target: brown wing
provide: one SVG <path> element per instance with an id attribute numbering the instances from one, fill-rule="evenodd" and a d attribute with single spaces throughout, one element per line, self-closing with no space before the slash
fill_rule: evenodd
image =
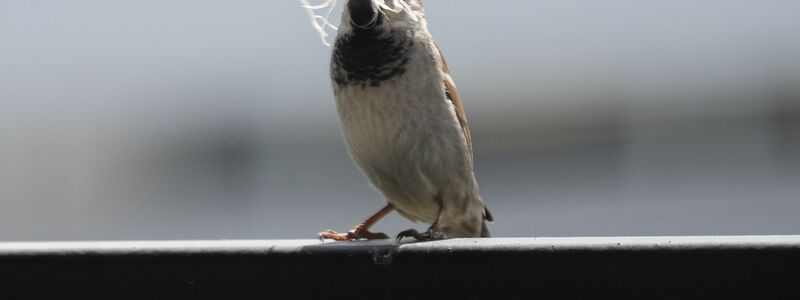
<path id="1" fill-rule="evenodd" d="M 437 45 L 436 47 L 441 59 L 440 68 L 443 74 L 445 90 L 447 98 L 453 103 L 455 110 L 456 116 L 460 124 L 467 143 L 468 154 L 470 163 L 472 164 L 473 158 L 471 136 L 462 102 L 459 95 L 443 55 Z M 484 206 L 484 220 L 493 223 L 494 219 L 488 208 Z M 488 231 L 485 230 L 488 238 Z M 486 227 L 484 222 L 484 227 Z"/>
<path id="2" fill-rule="evenodd" d="M 440 68 L 443 74 L 445 90 L 447 98 L 453 103 L 455 110 L 456 116 L 460 124 L 467 143 L 468 152 L 470 163 L 472 163 L 473 158 L 471 136 L 462 102 L 450 73 L 444 57 L 438 47 L 436 46 L 441 59 Z"/>

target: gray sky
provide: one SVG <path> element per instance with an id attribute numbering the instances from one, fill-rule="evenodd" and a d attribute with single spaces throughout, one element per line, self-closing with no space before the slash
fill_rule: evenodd
<path id="1" fill-rule="evenodd" d="M 5 109 L 0 110 L 0 118 L 17 126 L 32 126 L 93 120 L 105 126 L 126 128 L 149 118 L 158 125 L 159 113 L 185 112 L 193 117 L 225 111 L 232 114 L 247 114 L 268 124 L 273 134 L 281 134 L 285 127 L 320 127 L 336 123 L 327 73 L 329 49 L 322 46 L 297 1 L 33 1 L 3 1 L 0 6 L 0 93 Z M 662 108 L 697 110 L 714 104 L 698 103 L 697 95 L 751 92 L 800 79 L 800 20 L 793 14 L 800 9 L 797 1 L 516 1 L 436 1 L 426 3 L 431 28 L 452 67 L 471 116 L 489 120 L 516 112 L 548 115 L 566 110 L 579 112 L 619 104 L 635 111 L 648 110 L 664 112 Z"/>

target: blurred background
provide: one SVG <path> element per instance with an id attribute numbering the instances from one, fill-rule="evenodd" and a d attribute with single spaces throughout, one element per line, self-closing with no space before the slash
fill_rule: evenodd
<path id="1" fill-rule="evenodd" d="M 322 229 L 347 230 L 385 204 L 350 160 L 341 137 L 328 75 L 330 48 L 324 47 L 297 1 L 7 0 L 0 2 L 0 240 L 312 238 Z M 477 175 L 483 195 L 498 221 L 490 227 L 496 236 L 700 235 L 715 234 L 799 234 L 800 230 L 800 12 L 800 1 L 651 1 L 516 1 L 430 0 L 426 2 L 430 29 L 445 53 L 464 100 L 473 135 Z M 393 215 L 375 228 L 393 234 L 410 227 L 426 228 Z"/>

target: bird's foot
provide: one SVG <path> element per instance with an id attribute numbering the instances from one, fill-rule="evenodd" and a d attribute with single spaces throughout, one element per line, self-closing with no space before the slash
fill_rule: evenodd
<path id="1" fill-rule="evenodd" d="M 396 240 L 399 243 L 404 238 L 412 237 L 418 241 L 425 241 L 440 240 L 445 238 L 445 235 L 441 232 L 437 230 L 433 227 L 431 227 L 426 231 L 420 234 L 417 230 L 413 229 L 406 230 L 401 232 L 397 235 Z"/>
<path id="2" fill-rule="evenodd" d="M 319 233 L 320 240 L 330 239 L 337 241 L 349 241 L 365 239 L 365 240 L 380 239 L 388 239 L 387 235 L 383 233 L 375 233 L 371 232 L 366 229 L 364 224 L 358 224 L 355 228 L 351 230 L 346 233 L 339 233 L 333 230 L 328 230 Z"/>

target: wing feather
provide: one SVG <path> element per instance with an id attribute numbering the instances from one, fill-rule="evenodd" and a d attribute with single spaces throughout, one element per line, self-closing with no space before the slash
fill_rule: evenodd
<path id="1" fill-rule="evenodd" d="M 473 154 L 471 136 L 463 105 L 443 55 L 437 45 L 437 50 L 441 59 L 440 68 L 443 75 L 445 90 L 447 98 L 451 101 L 454 106 L 455 112 L 467 144 L 468 156 L 471 164 L 473 159 Z"/>
<path id="2" fill-rule="evenodd" d="M 440 57 L 440 67 L 443 77 L 446 96 L 452 102 L 458 121 L 460 125 L 467 144 L 468 158 L 471 165 L 473 162 L 473 153 L 471 136 L 462 102 L 459 95 L 443 55 L 437 45 L 436 47 Z M 483 217 L 485 221 L 492 222 L 494 221 L 494 217 L 486 206 L 484 206 Z M 484 222 L 484 233 L 488 238 L 488 232 L 485 228 L 486 226 Z"/>

